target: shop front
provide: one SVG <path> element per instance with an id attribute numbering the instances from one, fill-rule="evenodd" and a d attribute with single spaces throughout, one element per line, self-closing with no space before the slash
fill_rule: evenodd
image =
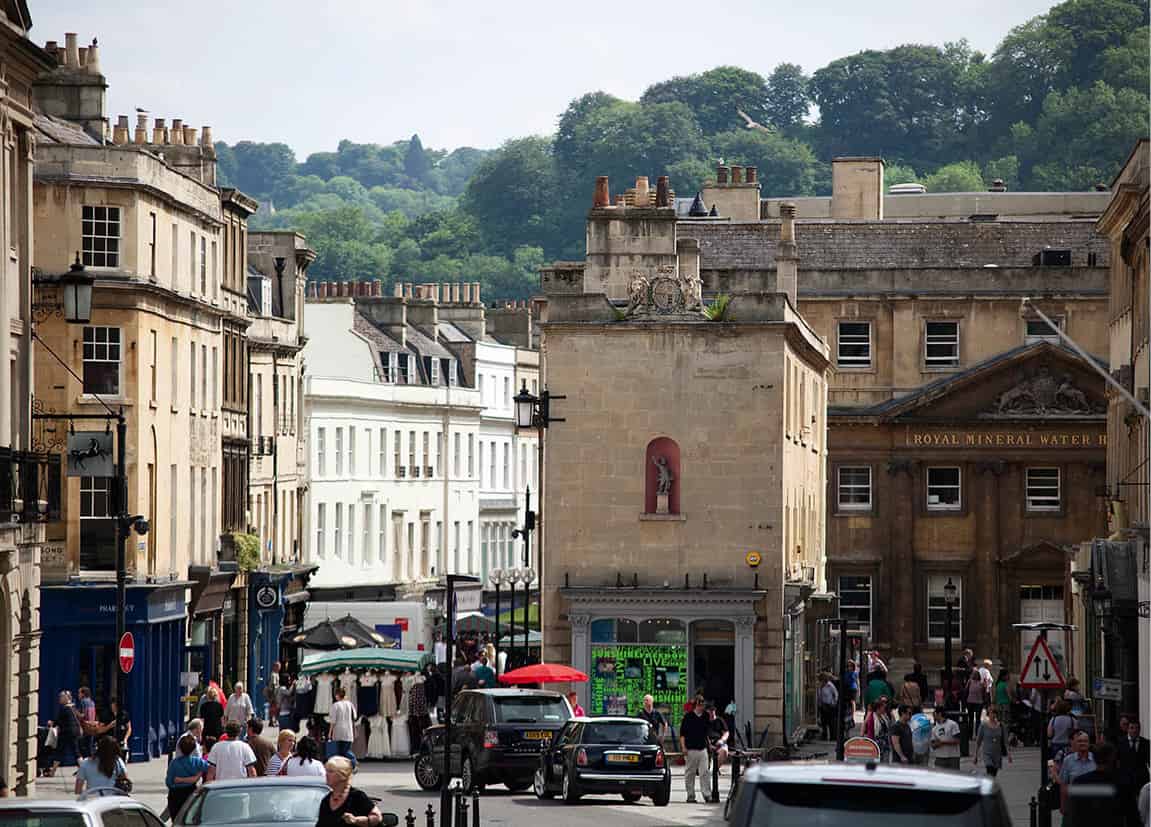
<path id="1" fill-rule="evenodd" d="M 569 601 L 572 665 L 590 675 L 588 684 L 576 688 L 587 714 L 637 714 L 645 694 L 652 694 L 656 706 L 678 728 L 687 700 L 699 692 L 722 712 L 734 700 L 738 727 L 754 707 L 754 629 L 757 616 L 756 607 L 765 594 L 759 591 L 716 591 L 672 592 L 668 590 L 588 590 L 568 588 L 560 592 Z"/>
<path id="2" fill-rule="evenodd" d="M 264 691 L 272 672 L 273 664 L 279 660 L 281 631 L 285 614 L 283 598 L 284 586 L 291 577 L 291 572 L 251 571 L 248 576 L 249 591 L 248 604 L 248 653 L 247 690 L 253 702 L 257 717 L 268 718 L 264 710 L 265 696 Z"/>
<path id="3" fill-rule="evenodd" d="M 132 732 L 129 747 L 132 761 L 146 760 L 168 752 L 171 739 L 182 731 L 180 674 L 185 654 L 188 581 L 159 584 L 130 584 L 127 590 L 126 629 L 134 636 L 135 654 L 133 670 L 126 676 L 125 705 L 131 716 Z M 41 587 L 41 648 L 39 720 L 51 720 L 56 714 L 56 694 L 61 690 L 89 686 L 99 708 L 104 711 L 113 699 L 114 680 L 118 666 L 116 643 L 116 595 L 113 583 L 89 583 Z"/>
<path id="4" fill-rule="evenodd" d="M 292 576 L 285 584 L 283 590 L 284 617 L 280 633 L 279 659 L 285 672 L 292 674 L 298 673 L 300 657 L 299 647 L 293 643 L 293 638 L 305 628 L 305 617 L 307 604 L 311 596 L 307 588 L 309 579 L 318 567 L 310 567 L 294 570 Z"/>
<path id="5" fill-rule="evenodd" d="M 224 646 L 223 621 L 224 606 L 236 575 L 235 571 L 215 571 L 205 566 L 189 566 L 189 579 L 193 582 L 189 607 L 189 632 L 183 671 L 198 674 L 201 684 L 213 679 L 219 683 L 223 677 Z"/>

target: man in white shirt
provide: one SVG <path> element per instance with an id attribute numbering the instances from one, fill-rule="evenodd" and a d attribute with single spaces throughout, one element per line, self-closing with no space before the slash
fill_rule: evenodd
<path id="1" fill-rule="evenodd" d="M 822 740 L 829 740 L 837 735 L 836 719 L 838 714 L 838 690 L 831 675 L 826 673 L 823 677 L 824 681 L 818 692 L 818 706 L 821 735 Z"/>
<path id="2" fill-rule="evenodd" d="M 196 757 L 202 757 L 203 720 L 199 718 L 193 718 L 188 724 L 186 731 L 179 736 L 176 740 L 177 745 L 185 735 L 189 735 L 193 737 L 196 743 L 193 755 Z"/>
<path id="3" fill-rule="evenodd" d="M 941 706 L 934 709 L 935 721 L 931 733 L 931 746 L 934 757 L 934 767 L 941 769 L 960 770 L 960 726 L 954 721 L 949 719 Z"/>
<path id="4" fill-rule="evenodd" d="M 210 765 L 205 782 L 217 780 L 238 779 L 249 777 L 256 777 L 256 755 L 250 746 L 240 739 L 241 728 L 238 723 L 231 721 L 225 727 L 226 740 L 218 741 L 212 748 L 206 759 Z"/>
<path id="5" fill-rule="evenodd" d="M 354 723 L 356 716 L 356 710 L 352 703 L 346 699 L 346 692 L 342 687 L 336 689 L 334 693 L 335 701 L 332 705 L 329 714 L 330 731 L 328 737 L 335 745 L 337 755 L 345 755 L 350 752 L 351 746 L 354 739 Z"/>

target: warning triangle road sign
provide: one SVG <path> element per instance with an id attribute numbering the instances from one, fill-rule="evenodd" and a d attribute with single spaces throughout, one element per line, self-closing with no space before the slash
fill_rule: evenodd
<path id="1" fill-rule="evenodd" d="M 1049 689 L 1063 689 L 1066 683 L 1057 662 L 1053 656 L 1047 642 L 1043 637 L 1039 636 L 1035 640 L 1021 672 L 1019 682 L 1024 688 Z"/>

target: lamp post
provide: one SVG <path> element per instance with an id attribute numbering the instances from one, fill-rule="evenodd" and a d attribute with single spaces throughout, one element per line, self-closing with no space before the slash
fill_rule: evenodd
<path id="1" fill-rule="evenodd" d="M 534 578 L 534 571 L 531 567 L 531 534 L 535 527 L 536 517 L 535 512 L 531 508 L 531 490 L 529 485 L 526 490 L 524 520 L 523 526 L 512 531 L 513 538 L 523 538 L 524 542 L 523 561 L 523 566 L 519 574 L 525 588 L 524 648 L 525 662 L 530 661 L 530 647 L 528 638 L 530 625 L 531 583 Z"/>
<path id="2" fill-rule="evenodd" d="M 516 585 L 519 575 L 519 570 L 515 568 L 510 568 L 504 571 L 504 579 L 510 590 L 509 605 L 510 609 L 509 616 L 507 637 L 509 638 L 507 663 L 510 668 L 515 668 L 514 662 L 515 648 L 515 603 Z"/>
<path id="3" fill-rule="evenodd" d="M 944 703 L 946 708 L 952 688 L 952 627 L 954 607 L 957 601 L 958 589 L 950 577 L 943 588 L 945 605 L 944 668 Z"/>
<path id="4" fill-rule="evenodd" d="M 440 801 L 441 827 L 452 827 L 450 782 L 451 774 L 452 709 L 454 698 L 454 694 L 449 671 L 447 712 L 444 728 L 444 743 L 443 768 Z M 455 584 L 460 583 L 479 583 L 479 578 L 467 575 L 448 574 L 445 578 L 446 655 L 450 670 L 454 664 Z"/>
<path id="5" fill-rule="evenodd" d="M 530 589 L 532 580 L 535 578 L 535 571 L 530 567 L 526 567 L 521 570 L 521 579 L 524 584 L 525 593 L 524 642 L 524 664 L 531 663 L 530 643 L 529 639 L 530 629 L 530 610 L 531 606 Z"/>
<path id="6" fill-rule="evenodd" d="M 494 568 L 489 573 L 489 580 L 494 588 L 495 592 L 495 648 L 496 654 L 493 668 L 498 678 L 500 671 L 500 650 L 501 646 L 500 635 L 500 603 L 502 580 L 504 574 L 503 570 L 499 568 Z"/>

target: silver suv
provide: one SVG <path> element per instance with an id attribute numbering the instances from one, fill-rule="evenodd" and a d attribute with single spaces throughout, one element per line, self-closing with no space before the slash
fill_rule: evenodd
<path id="1" fill-rule="evenodd" d="M 0 799 L 0 827 L 101 827 L 165 827 L 164 822 L 146 805 L 116 790 L 102 789 L 85 793 L 78 799 L 44 800 L 25 798 L 10 798 Z"/>
<path id="2" fill-rule="evenodd" d="M 801 764 L 763 763 L 750 767 L 743 776 L 730 821 L 736 827 L 904 827 L 923 827 L 929 817 L 931 827 L 1010 827 L 1011 819 L 998 786 L 990 779 L 913 767 L 818 762 Z"/>

